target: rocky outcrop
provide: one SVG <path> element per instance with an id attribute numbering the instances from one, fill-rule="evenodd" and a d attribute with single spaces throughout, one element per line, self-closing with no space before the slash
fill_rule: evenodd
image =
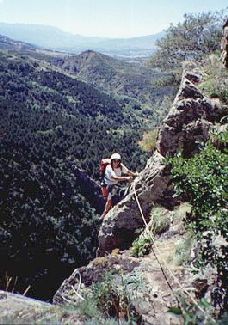
<path id="1" fill-rule="evenodd" d="M 153 252 L 147 256 L 142 258 L 137 258 L 129 256 L 129 252 L 125 251 L 122 255 L 118 252 L 114 252 L 106 257 L 99 257 L 95 259 L 86 267 L 82 267 L 76 270 L 62 285 L 54 297 L 54 304 L 63 305 L 69 303 L 77 307 L 91 292 L 91 286 L 98 282 L 106 283 L 106 287 L 109 285 L 104 275 L 108 272 L 112 271 L 112 287 L 115 292 L 121 294 L 125 294 L 132 300 L 130 300 L 138 314 L 142 316 L 143 321 L 136 324 L 158 325 L 162 324 L 167 325 L 173 324 L 182 325 L 183 321 L 182 317 L 169 312 L 170 308 L 178 305 L 172 291 L 169 286 L 178 287 L 178 281 L 185 287 L 190 286 L 187 283 L 190 274 L 181 267 L 177 266 L 171 261 L 167 265 L 170 271 L 165 268 L 166 279 Z M 162 261 L 167 260 L 172 255 L 175 250 L 175 243 L 177 239 L 176 235 L 171 238 L 158 240 L 156 247 L 155 253 Z M 101 321 L 97 323 L 103 324 Z M 171 274 L 175 275 L 174 278 Z"/>
<path id="2" fill-rule="evenodd" d="M 83 317 L 75 311 L 70 311 L 58 306 L 54 306 L 48 303 L 26 297 L 22 295 L 10 293 L 4 291 L 0 291 L 0 324 L 71 324 L 80 325 L 85 324 Z"/>
<path id="3" fill-rule="evenodd" d="M 209 140 L 209 132 L 213 126 L 213 123 L 220 120 L 223 114 L 222 108 L 218 104 L 203 96 L 196 86 L 200 81 L 202 77 L 199 71 L 192 65 L 190 71 L 186 68 L 183 74 L 181 85 L 172 107 L 159 133 L 157 144 L 157 149 L 151 158 L 149 159 L 146 167 L 140 174 L 131 186 L 129 195 L 110 211 L 106 216 L 101 226 L 99 234 L 99 244 L 98 255 L 102 256 L 116 248 L 127 249 L 138 234 L 138 229 L 144 226 L 140 209 L 142 210 L 144 217 L 148 219 L 152 207 L 157 204 L 172 209 L 177 202 L 173 197 L 173 192 L 172 185 L 170 181 L 170 173 L 169 169 L 165 164 L 164 158 L 168 156 L 173 155 L 180 151 L 187 157 L 191 156 L 199 150 L 201 143 Z M 140 204 L 140 208 L 136 201 L 136 194 Z"/>
<path id="4" fill-rule="evenodd" d="M 157 145 L 158 150 L 164 157 L 169 156 L 181 151 L 184 156 L 188 157 L 194 155 L 199 149 L 201 143 L 207 141 L 209 138 L 209 132 L 215 122 L 221 119 L 223 112 L 220 105 L 203 96 L 201 92 L 197 88 L 194 83 L 200 82 L 200 76 L 197 77 L 197 74 L 188 72 L 184 72 L 180 88 L 172 107 L 167 117 L 164 122 L 159 134 Z"/>
<path id="5" fill-rule="evenodd" d="M 107 252 L 111 252 L 114 248 L 127 249 L 138 235 L 138 230 L 144 226 L 140 210 L 136 200 L 136 194 L 142 208 L 144 216 L 148 221 L 150 210 L 154 204 L 163 204 L 172 207 L 173 204 L 168 186 L 169 182 L 169 173 L 167 168 L 163 162 L 164 158 L 157 152 L 149 159 L 146 167 L 133 183 L 130 188 L 130 193 L 116 206 L 106 215 L 99 232 L 99 244 L 98 255 L 103 256 Z"/>
<path id="6" fill-rule="evenodd" d="M 187 250 L 186 254 L 191 255 L 191 246 L 183 248 L 183 243 L 186 243 L 184 222 L 182 222 L 184 215 L 188 212 L 174 195 L 169 167 L 166 163 L 166 157 L 173 155 L 180 151 L 188 158 L 200 149 L 200 142 L 204 142 L 209 139 L 209 132 L 225 113 L 217 102 L 204 97 L 197 87 L 202 77 L 199 71 L 191 66 L 190 70 L 185 70 L 179 91 L 175 99 L 172 107 L 159 133 L 156 150 L 144 169 L 130 186 L 129 194 L 105 216 L 99 232 L 99 242 L 98 257 L 87 266 L 76 269 L 72 275 L 64 281 L 54 298 L 54 303 L 61 304 L 72 302 L 76 305 L 93 290 L 93 283 L 106 281 L 104 275 L 110 271 L 117 277 L 116 290 L 123 279 L 127 284 L 125 288 L 133 303 L 139 315 L 141 315 L 146 324 L 183 324 L 183 318 L 170 312 L 170 307 L 175 309 L 178 305 L 174 293 L 183 288 L 190 288 L 197 298 L 202 298 L 210 284 L 203 276 L 203 289 L 198 288 L 201 287 L 187 269 L 179 266 L 177 260 L 183 257 L 175 255 L 178 245 L 182 245 L 179 251 Z M 153 219 L 149 224 L 153 230 L 153 235 L 157 236 L 151 252 L 148 256 L 141 258 L 132 257 L 127 249 L 131 246 L 133 241 L 145 227 L 142 214 L 148 222 L 153 214 Z M 153 224 L 155 212 L 159 210 L 159 221 L 163 212 L 170 221 L 163 226 L 162 232 L 155 235 L 155 224 Z M 136 278 L 140 284 L 136 289 L 130 287 Z M 188 294 L 184 297 L 188 299 Z"/>
<path id="7" fill-rule="evenodd" d="M 80 286 L 80 294 L 83 292 L 83 288 L 87 288 L 94 284 L 103 280 L 106 272 L 117 270 L 120 270 L 125 273 L 129 273 L 133 271 L 139 265 L 139 261 L 133 258 L 114 255 L 115 256 L 103 257 L 98 257 L 96 258 L 86 266 L 75 270 L 71 276 L 63 282 L 61 286 L 54 296 L 53 300 L 54 304 L 64 304 L 64 297 L 70 298 L 70 291 L 73 295 L 74 293 L 73 289 L 77 290 Z M 73 298 L 80 302 L 80 296 L 77 296 Z"/>

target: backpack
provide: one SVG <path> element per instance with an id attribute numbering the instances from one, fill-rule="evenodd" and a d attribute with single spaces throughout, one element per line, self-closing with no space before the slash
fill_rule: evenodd
<path id="1" fill-rule="evenodd" d="M 99 166 L 99 178 L 101 186 L 104 187 L 106 186 L 105 181 L 105 170 L 108 164 L 109 165 L 111 164 L 111 160 L 109 159 L 101 159 Z"/>

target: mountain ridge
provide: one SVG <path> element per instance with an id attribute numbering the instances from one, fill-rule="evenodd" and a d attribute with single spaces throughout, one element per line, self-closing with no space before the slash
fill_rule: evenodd
<path id="1" fill-rule="evenodd" d="M 91 50 L 87 50 L 78 55 L 60 56 L 53 57 L 52 64 L 53 64 L 74 76 L 98 89 L 114 96 L 126 108 L 131 104 L 135 108 L 132 114 L 136 114 L 142 116 L 143 120 L 148 115 L 153 114 L 153 107 L 157 100 L 162 100 L 168 96 L 174 96 L 177 88 L 176 82 L 172 73 L 160 72 L 145 65 L 137 63 L 128 62 Z M 159 80 L 164 80 L 163 84 L 159 85 Z"/>
<path id="2" fill-rule="evenodd" d="M 103 52 L 111 52 L 118 55 L 118 51 L 125 53 L 129 52 L 129 56 L 133 56 L 141 51 L 146 53 L 150 52 L 150 55 L 156 48 L 155 42 L 164 35 L 164 31 L 154 34 L 140 37 L 122 38 L 91 37 L 84 36 L 63 31 L 57 27 L 35 24 L 14 24 L 0 23 L 0 34 L 21 41 L 30 43 L 43 48 L 66 51 L 77 53 L 88 49 L 99 50 Z M 131 55 L 130 51 L 135 52 Z"/>

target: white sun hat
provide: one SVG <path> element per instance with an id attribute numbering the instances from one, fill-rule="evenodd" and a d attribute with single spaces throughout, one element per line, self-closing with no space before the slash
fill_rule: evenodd
<path id="1" fill-rule="evenodd" d="M 113 153 L 111 156 L 111 160 L 121 160 L 121 157 L 119 153 Z"/>

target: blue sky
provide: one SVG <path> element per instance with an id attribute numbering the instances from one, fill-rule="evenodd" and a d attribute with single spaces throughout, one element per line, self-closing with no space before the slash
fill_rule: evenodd
<path id="1" fill-rule="evenodd" d="M 182 20 L 184 13 L 208 11 L 214 11 L 224 9 L 228 6 L 228 0 L 126 0 L 0 0 L 0 22 L 44 24 L 58 27 L 63 30 L 76 34 L 80 34 L 85 36 L 120 37 L 127 37 L 148 35 L 156 33 L 168 27 L 172 23 L 176 24 Z"/>

